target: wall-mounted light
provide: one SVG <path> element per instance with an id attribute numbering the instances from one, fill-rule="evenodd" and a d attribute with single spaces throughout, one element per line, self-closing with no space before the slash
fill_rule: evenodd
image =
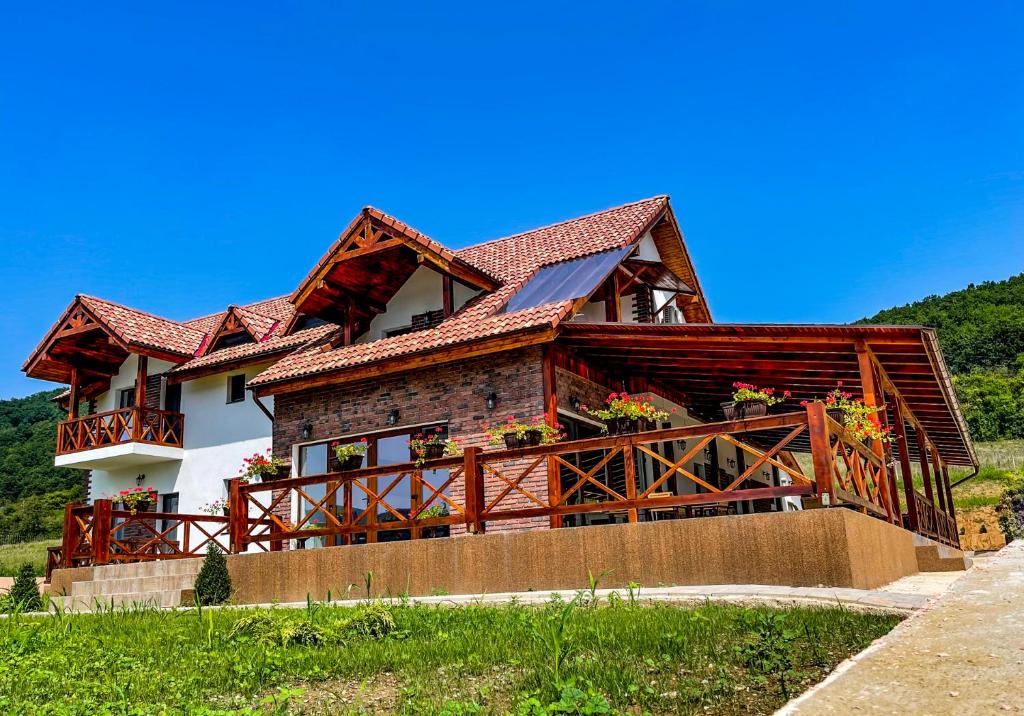
<path id="1" fill-rule="evenodd" d="M 497 394 L 494 392 L 490 392 L 486 397 L 486 406 L 488 410 L 493 410 L 497 407 L 498 398 Z"/>
<path id="2" fill-rule="evenodd" d="M 571 408 L 574 412 L 579 412 L 581 407 L 581 401 L 579 397 L 575 395 L 571 395 L 569 398 L 569 404 Z"/>
<path id="3" fill-rule="evenodd" d="M 728 458 L 727 461 L 728 466 L 732 468 L 735 468 L 737 463 L 736 464 L 736 460 L 732 458 Z"/>
<path id="4" fill-rule="evenodd" d="M 313 427 L 312 423 L 307 421 L 302 425 L 301 430 L 302 439 L 306 440 L 310 439 L 312 435 Z"/>
<path id="5" fill-rule="evenodd" d="M 390 411 L 387 416 L 386 420 L 387 426 L 392 426 L 397 425 L 400 417 L 400 411 L 396 408 Z"/>
<path id="6" fill-rule="evenodd" d="M 686 439 L 679 439 L 675 441 L 677 446 L 681 452 L 685 452 L 687 445 Z"/>
<path id="7" fill-rule="evenodd" d="M 135 480 L 137 486 L 141 486 L 145 480 L 145 474 L 138 474 Z"/>

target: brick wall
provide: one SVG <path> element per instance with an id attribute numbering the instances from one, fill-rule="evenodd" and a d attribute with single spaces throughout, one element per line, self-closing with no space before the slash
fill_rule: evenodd
<path id="1" fill-rule="evenodd" d="M 302 426 L 307 422 L 313 425 L 311 441 L 319 441 L 342 435 L 362 434 L 387 429 L 386 417 L 396 407 L 400 412 L 399 426 L 446 421 L 451 437 L 461 438 L 464 446 L 487 446 L 484 424 L 500 421 L 510 414 L 519 419 L 528 419 L 543 412 L 543 388 L 541 348 L 531 347 L 456 363 L 383 377 L 378 380 L 329 386 L 275 397 L 274 453 L 283 457 L 290 457 L 293 444 L 302 442 Z M 488 531 L 520 530 L 548 525 L 547 517 L 488 523 Z M 542 463 L 522 484 L 528 491 L 543 496 L 547 493 L 546 469 Z M 537 506 L 524 495 L 513 494 L 505 497 L 499 505 L 503 509 Z M 506 485 L 492 475 L 485 475 L 486 504 L 502 492 Z M 498 468 L 511 480 L 523 466 L 507 463 Z M 485 401 L 491 391 L 498 395 L 497 409 L 488 412 Z M 461 504 L 464 486 L 454 483 L 451 491 L 454 501 Z"/>

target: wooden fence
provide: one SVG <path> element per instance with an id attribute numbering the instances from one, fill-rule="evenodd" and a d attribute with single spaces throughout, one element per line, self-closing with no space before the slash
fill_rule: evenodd
<path id="1" fill-rule="evenodd" d="M 513 450 L 486 451 L 470 446 L 462 456 L 255 483 L 230 480 L 229 517 L 113 510 L 109 500 L 97 500 L 93 506 L 68 506 L 60 564 L 64 566 L 200 556 L 212 542 L 231 553 L 304 546 L 312 540 L 324 546 L 484 532 L 516 520 L 518 527 L 582 525 L 585 516 L 600 514 L 621 522 L 729 513 L 735 503 L 803 497 L 806 505 L 849 507 L 896 524 L 903 524 L 895 478 L 884 457 L 826 416 L 823 405 L 813 403 L 805 411 L 557 443 Z M 958 543 L 955 520 L 920 496 L 916 502 L 922 533 L 954 546 Z M 736 473 L 725 480 L 693 468 L 718 444 L 736 447 Z M 812 453 L 813 477 L 806 476 L 791 455 L 792 450 Z M 638 463 L 643 460 L 645 477 L 638 480 Z"/>

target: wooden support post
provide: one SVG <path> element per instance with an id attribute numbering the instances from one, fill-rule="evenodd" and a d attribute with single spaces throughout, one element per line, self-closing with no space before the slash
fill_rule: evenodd
<path id="1" fill-rule="evenodd" d="M 928 459 L 927 442 L 925 436 L 919 427 L 915 429 L 919 454 L 919 462 L 922 475 L 924 489 L 927 500 L 934 505 L 934 499 L 929 468 Z"/>
<path id="2" fill-rule="evenodd" d="M 486 529 L 480 517 L 484 503 L 484 484 L 482 468 L 480 461 L 481 449 L 475 445 L 465 448 L 464 455 L 465 509 L 465 515 L 467 531 L 471 533 L 481 533 Z"/>
<path id="3" fill-rule="evenodd" d="M 73 511 L 77 505 L 70 503 L 65 505 L 63 527 L 61 565 L 62 568 L 69 568 L 73 566 L 73 553 L 80 540 L 78 525 L 74 517 Z"/>
<path id="4" fill-rule="evenodd" d="M 863 341 L 858 340 L 855 347 L 857 358 L 864 403 L 868 408 L 877 408 L 884 412 L 885 408 L 884 402 L 875 380 L 874 367 L 870 353 Z M 881 463 L 880 473 L 879 496 L 888 513 L 889 520 L 895 524 L 899 523 L 898 499 L 894 505 L 892 498 L 894 487 L 890 485 L 887 461 L 884 444 L 881 440 L 872 440 L 871 448 Z"/>
<path id="5" fill-rule="evenodd" d="M 630 442 L 623 447 L 626 497 L 628 501 L 634 501 L 637 495 L 636 486 L 636 457 L 633 444 Z M 638 510 L 634 507 L 627 510 L 628 522 L 633 523 L 637 522 L 638 518 Z"/>
<path id="6" fill-rule="evenodd" d="M 94 561 L 94 565 L 104 565 L 109 562 L 110 554 L 110 543 L 112 527 L 112 502 L 108 499 L 96 499 L 93 505 L 92 540 Z"/>
<path id="7" fill-rule="evenodd" d="M 949 512 L 952 522 L 952 528 L 951 541 L 955 547 L 960 548 L 959 535 L 959 530 L 953 501 L 948 473 L 948 468 L 944 463 L 942 467 L 943 480 L 947 496 L 947 504 L 949 507 Z"/>
<path id="8" fill-rule="evenodd" d="M 452 277 L 447 274 L 442 274 L 443 313 L 446 318 L 450 316 L 455 312 L 454 299 L 454 282 Z"/>
<path id="9" fill-rule="evenodd" d="M 79 385 L 79 375 L 77 367 L 72 366 L 70 378 L 70 387 L 68 411 L 68 420 L 73 420 L 78 419 L 80 398 Z"/>
<path id="10" fill-rule="evenodd" d="M 146 390 L 148 363 L 148 356 L 139 355 L 138 360 L 135 390 L 135 414 L 132 423 L 132 439 L 137 441 L 141 439 L 142 435 L 144 418 L 143 414 L 146 398 Z"/>
<path id="11" fill-rule="evenodd" d="M 248 503 L 247 496 L 242 493 L 240 479 L 234 478 L 229 481 L 228 495 L 229 537 L 229 549 L 232 554 L 242 553 L 246 551 L 245 538 L 248 520 Z"/>
<path id="12" fill-rule="evenodd" d="M 554 344 L 544 344 L 542 358 L 542 375 L 545 422 L 552 427 L 559 425 L 558 416 L 557 376 Z M 561 473 L 560 466 L 552 455 L 546 459 L 546 467 L 548 490 L 548 506 L 554 506 L 560 502 L 561 494 Z M 552 514 L 549 518 L 549 526 L 552 530 L 562 527 L 562 514 Z"/>
<path id="13" fill-rule="evenodd" d="M 915 501 L 911 463 L 901 400 L 897 398 L 893 400 L 895 445 L 899 461 L 904 491 L 904 496 L 907 506 L 908 529 L 915 532 L 919 531 L 919 518 Z"/>
<path id="14" fill-rule="evenodd" d="M 820 402 L 812 402 L 807 405 L 808 427 L 812 456 L 812 462 L 816 485 L 816 492 L 823 506 L 828 507 L 834 503 L 832 485 L 833 481 L 831 448 L 824 404 Z"/>
<path id="15" fill-rule="evenodd" d="M 423 491 L 422 469 L 416 469 L 411 472 L 409 476 L 410 484 L 410 516 L 416 513 L 422 503 Z M 414 522 L 410 527 L 410 539 L 418 539 L 420 535 L 420 529 Z"/>
<path id="16" fill-rule="evenodd" d="M 619 294 L 618 269 L 606 280 L 604 288 L 605 316 L 606 322 L 611 322 L 616 323 L 621 322 L 621 304 Z"/>
<path id="17" fill-rule="evenodd" d="M 940 458 L 936 446 L 932 443 L 931 448 L 932 464 L 936 490 L 940 511 L 947 512 L 946 503 L 946 496 L 944 487 L 942 481 L 942 476 L 939 462 Z"/>

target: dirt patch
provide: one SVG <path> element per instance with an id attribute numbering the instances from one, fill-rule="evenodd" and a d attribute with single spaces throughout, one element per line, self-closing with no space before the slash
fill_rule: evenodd
<path id="1" fill-rule="evenodd" d="M 999 528 L 997 511 L 995 507 L 985 506 L 962 512 L 957 516 L 959 526 L 962 532 L 960 536 L 961 548 L 965 550 L 981 551 L 1002 549 L 1006 543 L 1005 537 Z"/>

